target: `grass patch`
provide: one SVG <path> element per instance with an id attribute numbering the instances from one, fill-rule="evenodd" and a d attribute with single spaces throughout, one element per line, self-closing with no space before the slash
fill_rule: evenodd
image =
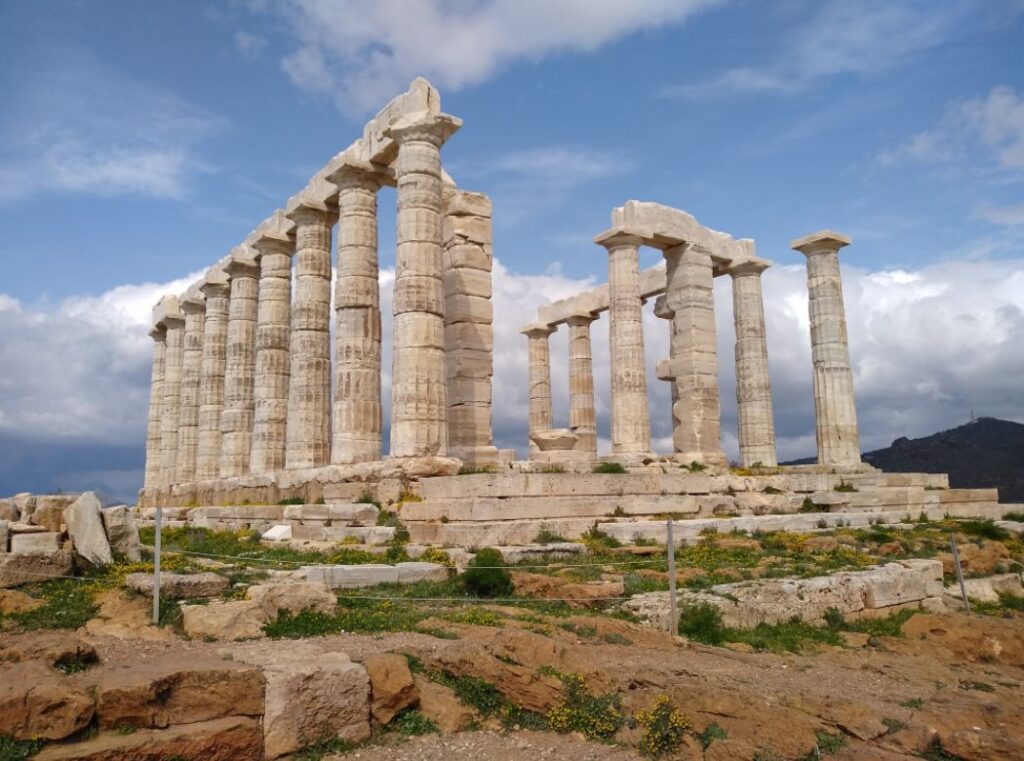
<path id="1" fill-rule="evenodd" d="M 998 541 L 1006 540 L 1010 538 L 1010 533 L 1005 529 L 997 525 L 991 520 L 964 520 L 957 522 L 957 529 L 962 533 L 972 536 Z"/>
<path id="2" fill-rule="evenodd" d="M 546 528 L 542 527 L 538 533 L 534 538 L 533 543 L 543 545 L 568 542 L 568 540 L 564 537 Z"/>
<path id="3" fill-rule="evenodd" d="M 843 493 L 853 493 L 860 491 L 852 484 L 848 483 L 844 481 L 841 481 L 840 484 L 834 487 L 833 491 Z"/>
<path id="4" fill-rule="evenodd" d="M 43 602 L 42 606 L 34 610 L 10 614 L 6 617 L 12 620 L 25 631 L 48 629 L 76 629 L 82 626 L 96 614 L 98 607 L 92 600 L 93 593 L 97 590 L 97 586 L 80 581 L 68 579 L 59 579 L 23 586 L 22 591 Z"/>
<path id="5" fill-rule="evenodd" d="M 799 513 L 807 513 L 824 512 L 826 511 L 823 506 L 817 504 L 809 497 L 805 497 L 797 511 Z"/>
<path id="6" fill-rule="evenodd" d="M 830 755 L 836 753 L 846 745 L 846 737 L 840 733 L 816 732 L 816 741 L 818 752 Z"/>
<path id="7" fill-rule="evenodd" d="M 1003 514 L 1002 519 L 1006 521 L 1020 522 L 1024 522 L 1024 512 L 1018 511 L 1011 511 Z"/>
<path id="8" fill-rule="evenodd" d="M 628 472 L 626 468 L 622 464 L 615 462 L 602 462 L 597 464 L 593 467 L 592 472 L 596 474 L 624 474 Z"/>
<path id="9" fill-rule="evenodd" d="M 899 704 L 902 707 L 910 709 L 921 709 L 924 705 L 924 700 L 920 698 L 912 698 L 904 701 Z"/>
<path id="10" fill-rule="evenodd" d="M 319 761 L 329 755 L 345 753 L 353 750 L 358 746 L 348 741 L 335 738 L 311 745 L 291 755 L 292 761 Z"/>
<path id="11" fill-rule="evenodd" d="M 748 644 L 757 651 L 786 652 L 800 652 L 805 646 L 818 644 L 839 645 L 842 641 L 837 632 L 827 628 L 818 627 L 795 619 L 788 622 L 773 624 L 762 623 L 750 629 L 731 628 L 724 625 L 720 610 L 709 604 L 683 606 L 680 614 L 679 633 L 694 641 L 709 645 L 722 645 L 728 642 Z"/>
<path id="12" fill-rule="evenodd" d="M 912 609 L 905 609 L 883 618 L 865 618 L 848 622 L 836 608 L 829 608 L 825 614 L 826 627 L 834 631 L 843 631 L 867 634 L 872 637 L 886 636 L 891 637 L 902 637 L 902 626 L 913 616 L 920 611 Z"/>
<path id="13" fill-rule="evenodd" d="M 711 723 L 697 736 L 702 746 L 705 750 L 714 742 L 720 740 L 726 740 L 728 737 L 727 731 L 715 723 Z"/>
<path id="14" fill-rule="evenodd" d="M 305 498 L 298 496 L 293 496 L 281 499 L 277 504 L 280 506 L 305 505 Z"/>
<path id="15" fill-rule="evenodd" d="M 34 755 L 39 752 L 43 745 L 43 741 L 39 740 L 16 740 L 10 737 L 4 736 L 0 736 L 0 761 L 19 761 L 30 758 Z"/>
<path id="16" fill-rule="evenodd" d="M 388 726 L 388 730 L 404 736 L 417 736 L 440 732 L 439 728 L 435 722 L 427 717 L 419 710 L 410 708 L 403 711 L 396 716 Z"/>

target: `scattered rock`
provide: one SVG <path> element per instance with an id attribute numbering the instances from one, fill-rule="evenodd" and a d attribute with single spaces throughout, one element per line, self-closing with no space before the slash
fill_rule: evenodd
<path id="1" fill-rule="evenodd" d="M 101 514 L 102 503 L 94 492 L 86 492 L 64 511 L 64 520 L 73 543 L 76 553 L 85 560 L 94 565 L 106 565 L 113 562 L 110 544 L 106 535 Z"/>
<path id="2" fill-rule="evenodd" d="M 0 555 L 9 551 L 9 537 L 10 533 L 9 526 L 9 521 L 5 519 L 0 519 Z"/>
<path id="3" fill-rule="evenodd" d="M 329 615 L 334 614 L 337 608 L 337 597 L 328 591 L 305 583 L 270 583 L 251 586 L 247 592 L 247 598 L 261 610 L 267 621 L 274 620 L 280 611 L 287 611 L 294 614 L 310 609 Z"/>
<path id="4" fill-rule="evenodd" d="M 182 626 L 185 633 L 194 639 L 219 640 L 239 640 L 260 638 L 265 636 L 263 629 L 265 618 L 263 612 L 249 600 L 226 601 L 228 602 L 215 601 L 205 605 L 182 605 Z"/>
<path id="5" fill-rule="evenodd" d="M 60 631 L 40 631 L 10 639 L 0 643 L 0 661 L 16 662 L 38 660 L 54 666 L 93 663 L 98 662 L 99 658 L 94 647 L 77 636 Z"/>
<path id="6" fill-rule="evenodd" d="M 29 583 L 36 583 L 52 578 L 70 575 L 73 567 L 71 552 L 60 550 L 48 554 L 24 554 L 0 553 L 0 588 L 7 588 Z"/>
<path id="7" fill-rule="evenodd" d="M 43 602 L 21 592 L 13 590 L 0 589 L 0 614 L 9 614 L 25 612 L 37 609 L 43 605 Z"/>
<path id="8" fill-rule="evenodd" d="M 411 674 L 405 657 L 394 653 L 372 653 L 365 658 L 363 664 L 369 676 L 371 691 L 371 712 L 374 719 L 385 726 L 401 710 L 416 703 L 419 697 L 418 691 Z"/>
<path id="9" fill-rule="evenodd" d="M 84 690 L 72 684 L 55 668 L 39 660 L 31 660 L 9 666 L 0 673 L 0 735 L 22 740 L 41 738 L 51 740 L 63 739 L 88 725 L 94 715 L 94 702 Z"/>
<path id="10" fill-rule="evenodd" d="M 1007 547 L 999 542 L 986 540 L 980 545 L 967 541 L 962 541 L 963 537 L 958 535 L 958 549 L 962 567 L 966 575 L 983 576 L 988 576 L 1009 570 L 1010 553 Z M 951 553 L 940 553 L 935 556 L 942 562 L 944 574 L 955 574 L 955 564 Z"/>
<path id="11" fill-rule="evenodd" d="M 192 574 L 161 573 L 161 599 L 190 599 L 219 596 L 228 588 L 230 581 L 221 575 L 211 572 Z M 153 573 L 132 573 L 125 578 L 125 585 L 130 589 L 141 594 L 152 596 L 154 585 Z"/>
<path id="12" fill-rule="evenodd" d="M 419 709 L 426 717 L 434 722 L 442 732 L 447 733 L 457 732 L 467 727 L 475 718 L 474 713 L 460 702 L 453 690 L 417 674 L 414 678 L 415 685 L 419 693 Z"/>
<path id="13" fill-rule="evenodd" d="M 806 539 L 804 544 L 805 549 L 811 552 L 828 552 L 838 548 L 840 543 L 836 537 L 832 536 L 813 536 Z"/>
<path id="14" fill-rule="evenodd" d="M 141 544 L 137 525 L 128 507 L 122 505 L 101 510 L 102 521 L 111 550 L 133 562 L 141 561 Z"/>
<path id="15" fill-rule="evenodd" d="M 897 541 L 892 541 L 881 544 L 878 548 L 878 553 L 882 556 L 895 556 L 904 554 L 903 546 Z"/>

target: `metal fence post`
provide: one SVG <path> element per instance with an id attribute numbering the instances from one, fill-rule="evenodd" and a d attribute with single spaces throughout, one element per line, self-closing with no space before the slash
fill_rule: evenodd
<path id="1" fill-rule="evenodd" d="M 668 564 L 668 577 L 670 601 L 669 626 L 669 632 L 674 636 L 678 636 L 678 615 L 676 581 L 675 558 L 675 547 L 673 525 L 673 519 L 670 517 L 667 521 L 667 542 Z"/>
<path id="2" fill-rule="evenodd" d="M 965 585 L 963 573 L 957 546 L 955 539 L 955 535 L 951 535 L 950 540 L 950 544 L 964 604 L 967 614 L 971 615 L 971 609 Z"/>
<path id="3" fill-rule="evenodd" d="M 161 542 L 162 520 L 162 507 L 157 507 L 155 517 L 154 558 L 154 576 L 153 599 L 153 621 L 154 625 L 159 625 L 160 617 L 161 561 Z"/>

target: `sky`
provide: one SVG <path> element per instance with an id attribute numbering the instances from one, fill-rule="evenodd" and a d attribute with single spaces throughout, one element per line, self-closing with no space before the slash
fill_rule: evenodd
<path id="1" fill-rule="evenodd" d="M 1024 39 L 1022 0 L 502 0 L 182 0 L 178 2 L 15 0 L 0 5 L 0 304 L 0 493 L 98 488 L 128 499 L 141 484 L 150 365 L 149 312 L 160 294 L 182 290 L 300 188 L 319 167 L 358 137 L 367 118 L 420 75 L 440 89 L 443 109 L 465 122 L 443 149 L 445 167 L 461 186 L 493 197 L 495 232 L 495 443 L 526 451 L 526 341 L 515 332 L 540 305 L 607 281 L 607 255 L 591 238 L 609 226 L 611 209 L 634 197 L 685 209 L 709 227 L 757 240 L 758 255 L 777 263 L 764 276 L 769 353 L 781 458 L 814 455 L 814 427 L 804 262 L 787 242 L 821 228 L 841 230 L 854 240 L 841 254 L 863 449 L 885 446 L 899 436 L 921 436 L 985 415 L 1024 422 Z M 736 418 L 730 283 L 719 277 L 716 288 L 723 440 L 728 454 L 736 455 Z M 669 388 L 654 378 L 653 363 L 667 355 L 667 327 L 645 314 L 653 434 L 660 452 L 670 449 Z M 593 324 L 599 435 L 606 446 L 609 426 L 607 319 Z M 394 192 L 380 197 L 382 299 L 387 333 L 394 246 Z M 564 330 L 551 338 L 555 423 L 568 423 L 567 363 Z M 657 264 L 659 252 L 643 249 L 642 266 Z"/>

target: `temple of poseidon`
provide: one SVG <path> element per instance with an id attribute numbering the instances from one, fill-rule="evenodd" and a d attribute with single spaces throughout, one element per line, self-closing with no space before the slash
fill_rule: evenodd
<path id="1" fill-rule="evenodd" d="M 570 539 L 594 528 L 622 539 L 663 537 L 665 515 L 686 519 L 694 531 L 713 525 L 769 529 L 871 524 L 889 516 L 999 515 L 996 490 L 953 490 L 944 475 L 882 473 L 861 461 L 838 253 L 851 239 L 829 229 L 796 239 L 791 246 L 806 256 L 818 458 L 815 466 L 777 467 L 761 275 L 772 263 L 755 255 L 755 243 L 701 226 L 689 213 L 654 203 L 630 201 L 612 211 L 610 227 L 593 239 L 608 255 L 608 284 L 546 306 L 521 330 L 529 346 L 529 458 L 519 462 L 514 450 L 497 450 L 492 439 L 492 206 L 486 194 L 460 189 L 442 167 L 441 150 L 463 123 L 441 110 L 439 93 L 419 78 L 366 124 L 361 137 L 331 159 L 310 181 L 183 293 L 165 295 L 155 307 L 151 336 L 154 342 L 145 477 L 138 505 L 144 521 L 160 506 L 171 523 L 282 532 L 297 540 L 386 542 L 396 529 L 353 517 L 351 502 L 370 498 L 398 514 L 414 543 L 470 546 L 528 544 L 543 528 Z M 713 280 L 728 276 L 733 298 L 740 468 L 729 468 L 722 446 Z M 382 357 L 376 193 L 384 185 L 396 187 L 397 217 L 392 356 Z M 598 456 L 591 344 L 593 323 L 606 311 L 611 369 L 611 452 Z M 670 337 L 670 355 L 657 363 L 656 379 L 671 384 L 672 410 L 649 410 L 642 305 L 650 298 Z M 553 428 L 549 339 L 564 326 L 569 340 L 569 428 Z M 673 452 L 652 452 L 651 413 L 673 418 Z M 381 369 L 386 360 L 391 366 L 390 441 L 383 444 Z M 638 251 L 642 245 L 661 250 L 664 265 L 640 271 Z M 619 463 L 623 472 L 594 472 L 601 462 Z"/>

